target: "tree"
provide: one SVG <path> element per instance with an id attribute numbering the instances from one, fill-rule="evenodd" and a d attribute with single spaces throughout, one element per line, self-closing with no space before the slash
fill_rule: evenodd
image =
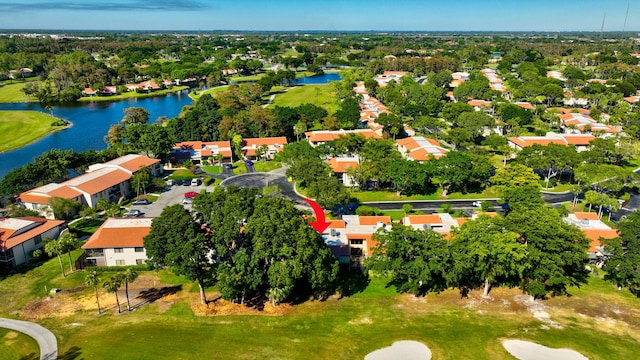
<path id="1" fill-rule="evenodd" d="M 200 289 L 200 297 L 201 303 L 206 305 L 206 296 L 204 290 L 206 280 L 211 278 L 211 264 L 207 256 L 209 249 L 209 243 L 205 237 L 205 233 L 201 225 L 196 222 L 191 214 L 180 203 L 163 209 L 161 215 L 153 220 L 150 233 L 144 239 L 144 246 L 146 250 L 149 264 L 156 267 L 169 266 L 176 274 L 185 276 L 192 281 L 197 281 Z"/>
<path id="2" fill-rule="evenodd" d="M 550 83 L 543 86 L 540 90 L 541 95 L 546 98 L 547 106 L 549 106 L 557 101 L 557 99 L 562 99 L 564 95 L 564 92 L 561 86 L 556 84 Z"/>
<path id="3" fill-rule="evenodd" d="M 132 184 L 136 192 L 136 196 L 140 196 L 140 193 L 144 191 L 146 194 L 146 189 L 151 179 L 151 169 L 148 167 L 141 167 L 137 172 L 133 174 L 132 180 Z"/>
<path id="4" fill-rule="evenodd" d="M 111 292 L 115 294 L 117 309 L 118 313 L 122 312 L 121 311 L 120 307 L 118 294 L 117 292 L 121 285 L 121 278 L 118 276 L 112 276 L 112 277 L 105 281 L 104 281 L 102 286 L 108 291 L 106 292 Z"/>
<path id="5" fill-rule="evenodd" d="M 87 272 L 86 276 L 85 277 L 85 285 L 93 287 L 95 293 L 97 306 L 98 310 L 98 315 L 102 314 L 101 313 L 101 310 L 99 301 L 98 290 L 98 285 L 100 282 L 100 280 L 98 276 L 96 271 L 92 271 L 94 272 Z"/>
<path id="6" fill-rule="evenodd" d="M 350 199 L 350 195 L 348 189 L 342 185 L 340 181 L 334 177 L 323 178 L 315 178 L 313 182 L 307 183 L 308 195 L 316 200 L 320 205 L 326 209 L 333 209 L 337 207 L 346 205 Z"/>
<path id="7" fill-rule="evenodd" d="M 566 294 L 568 286 L 578 286 L 587 282 L 588 274 L 585 268 L 589 260 L 587 253 L 589 241 L 580 229 L 563 221 L 557 210 L 541 205 L 531 205 L 515 208 L 505 217 L 505 228 L 520 235 L 520 242 L 526 245 L 527 255 L 525 262 L 526 268 L 523 274 L 521 287 L 536 298 L 543 298 L 550 292 L 555 295 Z"/>
<path id="8" fill-rule="evenodd" d="M 461 228 L 453 232 L 452 254 L 455 264 L 452 272 L 455 276 L 455 283 L 464 293 L 482 283 L 484 287 L 483 296 L 487 297 L 491 287 L 496 283 L 504 283 L 510 285 L 517 285 L 526 267 L 526 246 L 519 242 L 519 236 L 516 232 L 507 231 L 504 226 L 504 220 L 499 217 L 493 218 L 483 214 L 478 219 L 464 223 Z"/>
<path id="9" fill-rule="evenodd" d="M 149 112 L 145 108 L 137 107 L 130 107 L 123 110 L 124 114 L 125 114 L 121 122 L 126 125 L 147 124 L 149 120 Z"/>
<path id="10" fill-rule="evenodd" d="M 47 238 L 44 242 L 44 248 L 46 253 L 50 256 L 57 256 L 63 277 L 66 277 L 63 264 L 62 263 L 61 256 L 64 252 L 62 247 L 60 243 L 55 239 Z"/>
<path id="11" fill-rule="evenodd" d="M 69 199 L 57 197 L 51 197 L 48 201 L 53 211 L 55 218 L 67 221 L 71 220 L 76 213 L 81 209 L 81 204 L 73 199 Z"/>
<path id="12" fill-rule="evenodd" d="M 573 170 L 580 160 L 573 146 L 568 146 L 556 144 L 551 144 L 544 146 L 535 144 L 532 146 L 525 147 L 517 156 L 516 161 L 531 168 L 543 171 L 546 188 L 549 188 L 549 183 L 551 179 L 561 175 L 565 170 Z"/>
<path id="13" fill-rule="evenodd" d="M 125 292 L 127 304 L 127 311 L 131 311 L 129 296 L 128 291 L 128 285 L 129 283 L 134 281 L 138 277 L 138 273 L 134 270 L 130 268 L 128 268 L 122 273 L 121 278 L 125 285 Z"/>
<path id="14" fill-rule="evenodd" d="M 380 230 L 372 237 L 379 245 L 373 250 L 373 255 L 365 260 L 365 265 L 370 269 L 390 276 L 389 285 L 395 286 L 398 292 L 409 293 L 419 296 L 423 296 L 430 292 L 440 293 L 448 288 L 448 282 L 447 277 L 452 265 L 451 255 L 446 241 L 438 234 L 430 230 L 415 230 L 410 227 L 394 224 L 390 231 Z"/>
<path id="15" fill-rule="evenodd" d="M 58 238 L 59 245 L 62 252 L 67 252 L 70 269 L 70 272 L 73 272 L 73 266 L 72 262 L 71 251 L 74 250 L 78 247 L 78 241 L 76 237 L 70 232 L 66 232 Z"/>
<path id="16" fill-rule="evenodd" d="M 613 283 L 619 287 L 627 287 L 631 293 L 637 297 L 640 297 L 640 212 L 636 211 L 620 222 L 619 227 L 620 238 L 605 240 L 605 263 L 602 269 L 606 271 L 604 279 Z"/>

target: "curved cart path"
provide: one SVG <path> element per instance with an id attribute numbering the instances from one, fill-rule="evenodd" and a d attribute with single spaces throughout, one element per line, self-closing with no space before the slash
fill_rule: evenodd
<path id="1" fill-rule="evenodd" d="M 0 327 L 9 329 L 23 333 L 35 339 L 40 347 L 40 360 L 53 360 L 57 359 L 58 350 L 57 345 L 57 340 L 54 334 L 47 329 L 38 324 L 30 322 L 3 318 L 0 318 Z"/>

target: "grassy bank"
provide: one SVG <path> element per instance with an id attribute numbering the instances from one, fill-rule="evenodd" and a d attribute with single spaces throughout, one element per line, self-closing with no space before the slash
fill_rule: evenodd
<path id="1" fill-rule="evenodd" d="M 332 115 L 337 109 L 337 105 L 335 102 L 335 93 L 330 85 L 324 84 L 319 85 L 307 85 L 294 87 L 283 93 L 276 96 L 271 107 L 277 106 L 290 107 L 295 107 L 307 103 L 311 103 L 324 108 Z"/>
<path id="2" fill-rule="evenodd" d="M 145 98 L 158 96 L 165 95 L 171 93 L 177 92 L 188 89 L 188 86 L 175 86 L 170 89 L 166 89 L 148 93 L 126 92 L 118 95 L 108 96 L 102 96 L 82 97 L 77 101 L 84 102 L 94 102 L 113 101 L 117 101 L 126 99 L 137 98 Z"/>
<path id="3" fill-rule="evenodd" d="M 52 126 L 53 118 L 49 115 L 36 111 L 0 111 L 0 152 L 16 149 L 31 143 L 52 132 L 63 129 L 67 126 Z"/>
<path id="4" fill-rule="evenodd" d="M 0 328 L 0 360 L 14 360 L 35 359 L 39 359 L 39 349 L 36 342 L 33 338 L 18 332 L 2 328 Z"/>
<path id="5" fill-rule="evenodd" d="M 17 82 L 13 83 L 7 83 L 3 85 L 0 85 L 0 103 L 8 103 L 31 102 L 36 102 L 37 100 L 35 97 L 26 95 L 21 91 L 25 86 L 28 82 Z"/>
<path id="6" fill-rule="evenodd" d="M 591 359 L 619 359 L 634 358 L 640 343 L 640 301 L 625 290 L 619 291 L 601 279 L 591 278 L 587 286 L 568 289 L 572 296 L 551 298 L 537 303 L 557 326 L 551 326 L 533 316 L 532 310 L 518 301 L 520 290 L 493 288 L 490 299 L 483 299 L 478 291 L 472 291 L 469 298 L 461 298 L 456 289 L 423 298 L 396 294 L 393 287 L 387 287 L 385 278 L 372 278 L 366 287 L 353 282 L 351 288 L 354 294 L 343 298 L 332 297 L 326 301 L 307 301 L 295 306 L 287 305 L 280 307 L 280 312 L 261 313 L 228 305 L 219 307 L 218 315 L 201 316 L 202 307 L 197 304 L 197 286 L 167 271 L 140 272 L 148 287 L 179 286 L 177 292 L 142 306 L 132 312 L 116 313 L 114 295 L 98 289 L 104 313 L 97 317 L 93 289 L 83 286 L 84 272 L 74 272 L 63 279 L 56 259 L 51 259 L 37 268 L 0 279 L 0 293 L 4 294 L 0 307 L 0 316 L 19 317 L 38 322 L 57 334 L 61 358 L 112 359 L 116 347 L 119 359 L 139 359 L 142 354 L 149 359 L 180 359 L 201 358 L 242 359 L 361 359 L 368 353 L 399 340 L 421 341 L 431 348 L 434 359 L 513 359 L 501 346 L 502 339 L 525 339 L 556 348 L 571 348 Z M 34 343 L 22 343 L 20 355 L 38 352 Z M 44 286 L 61 288 L 61 292 L 53 295 L 44 293 Z M 4 340 L 0 344 L 0 354 L 6 354 L 10 349 Z M 208 289 L 209 300 L 218 296 L 214 289 Z M 129 290 L 140 289 L 135 281 Z"/>

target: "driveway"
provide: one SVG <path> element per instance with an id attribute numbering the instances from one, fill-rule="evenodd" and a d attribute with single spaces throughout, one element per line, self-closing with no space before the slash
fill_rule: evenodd
<path id="1" fill-rule="evenodd" d="M 165 207 L 176 204 L 181 204 L 187 192 L 199 192 L 205 189 L 209 192 L 213 192 L 213 187 L 201 185 L 197 186 L 191 186 L 176 185 L 169 187 L 167 191 L 161 193 L 158 200 L 148 205 L 132 205 L 130 209 L 137 209 L 143 212 L 143 217 L 158 217 Z M 190 208 L 191 204 L 184 207 Z"/>
<path id="2" fill-rule="evenodd" d="M 52 333 L 47 329 L 38 324 L 24 321 L 0 318 L 0 327 L 9 329 L 23 333 L 35 339 L 39 345 L 40 351 L 40 360 L 53 360 L 57 359 L 58 351 L 57 344 L 57 340 L 53 333 Z"/>

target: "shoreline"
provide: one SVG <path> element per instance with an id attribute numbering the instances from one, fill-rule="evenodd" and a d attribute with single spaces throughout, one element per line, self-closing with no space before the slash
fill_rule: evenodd
<path id="1" fill-rule="evenodd" d="M 22 144 L 18 146 L 3 150 L 0 150 L 0 154 L 2 154 L 17 150 L 26 147 L 39 141 L 43 139 L 52 134 L 71 128 L 74 125 L 71 121 L 54 116 L 53 115 L 52 119 L 63 120 L 68 124 L 64 126 L 56 127 L 51 129 L 41 136 L 29 142 Z M 7 111 L 22 112 L 35 111 L 39 110 L 4 110 Z"/>

